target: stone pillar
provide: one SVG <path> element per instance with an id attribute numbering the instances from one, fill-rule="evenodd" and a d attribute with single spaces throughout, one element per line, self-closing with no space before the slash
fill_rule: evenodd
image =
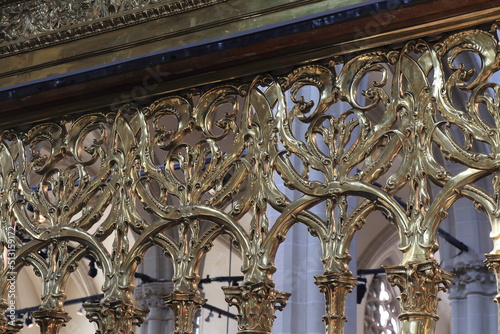
<path id="1" fill-rule="evenodd" d="M 226 298 L 225 298 L 229 305 L 238 307 L 238 334 L 271 334 L 273 324 L 275 317 L 275 310 L 281 310 L 285 307 L 290 294 L 276 290 L 274 287 L 264 282 L 234 287 L 233 286 L 223 287 Z"/>
<path id="2" fill-rule="evenodd" d="M 174 292 L 167 296 L 162 298 L 166 303 L 172 307 L 175 317 L 174 330 L 171 334 L 194 334 L 194 324 L 197 313 L 201 306 L 205 304 L 206 300 L 200 296 L 199 292 L 186 293 Z"/>
<path id="3" fill-rule="evenodd" d="M 450 301 L 451 309 L 452 313 L 451 334 L 467 334 L 467 319 L 465 315 L 467 311 L 463 309 L 466 308 L 466 299 L 457 297 L 452 294 L 454 293 L 450 293 Z M 451 292 L 451 288 L 450 291 Z"/>
<path id="4" fill-rule="evenodd" d="M 33 317 L 38 325 L 40 326 L 40 333 L 45 334 L 54 334 L 58 333 L 61 328 L 65 326 L 67 322 L 72 318 L 68 314 L 68 313 L 61 309 L 49 309 L 47 310 L 40 310 L 32 312 Z"/>
<path id="5" fill-rule="evenodd" d="M 437 295 L 440 290 L 444 290 L 449 287 L 452 274 L 440 269 L 436 261 L 431 261 L 427 262 L 407 264 L 402 266 L 392 266 L 384 268 L 392 285 L 398 286 L 401 292 L 400 300 L 402 312 L 399 317 L 402 323 L 401 334 L 428 334 L 435 333 L 436 323 L 438 319 L 437 310 L 439 299 Z"/>
<path id="6" fill-rule="evenodd" d="M 326 334 L 344 334 L 344 326 L 347 319 L 345 312 L 347 295 L 351 292 L 356 285 L 356 278 L 343 274 L 337 274 L 326 274 L 325 275 L 315 276 L 317 285 L 325 296 L 326 308 L 326 314 L 322 317 L 326 325 Z"/>
<path id="7" fill-rule="evenodd" d="M 489 272 L 486 266 L 481 261 L 471 261 L 466 263 L 462 262 L 458 262 L 452 268 L 445 268 L 455 275 L 449 290 L 449 297 L 452 303 L 453 316 L 452 333 L 457 334 L 478 332 L 479 333 L 487 333 L 496 331 L 496 328 L 491 328 L 490 321 L 486 318 L 491 310 L 491 300 L 495 293 L 495 279 L 493 273 Z"/>
<path id="8" fill-rule="evenodd" d="M 135 289 L 134 293 L 137 305 L 142 308 L 150 310 L 141 328 L 141 334 L 158 334 L 171 333 L 174 329 L 174 313 L 170 306 L 165 303 L 163 297 L 168 296 L 173 292 L 173 282 L 154 282 L 150 283 L 145 283 L 140 285 Z"/>

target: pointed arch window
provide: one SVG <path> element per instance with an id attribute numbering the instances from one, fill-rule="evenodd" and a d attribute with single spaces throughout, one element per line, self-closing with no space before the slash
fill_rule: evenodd
<path id="1" fill-rule="evenodd" d="M 365 310 L 365 334 L 397 334 L 399 331 L 399 326 L 398 315 L 400 311 L 399 301 L 397 299 L 397 293 L 388 281 L 386 275 L 378 275 L 373 278 L 367 293 L 367 300 Z"/>

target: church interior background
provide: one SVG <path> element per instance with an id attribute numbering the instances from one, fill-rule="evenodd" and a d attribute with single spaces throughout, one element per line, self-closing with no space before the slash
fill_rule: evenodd
<path id="1" fill-rule="evenodd" d="M 0 257 L 0 333 L 104 333 L 179 334 L 244 333 L 260 334 L 337 333 L 439 333 L 468 334 L 499 333 L 497 278 L 500 268 L 500 75 L 499 37 L 500 1 L 349 0 L 0 0 L 0 243 L 4 251 Z"/>

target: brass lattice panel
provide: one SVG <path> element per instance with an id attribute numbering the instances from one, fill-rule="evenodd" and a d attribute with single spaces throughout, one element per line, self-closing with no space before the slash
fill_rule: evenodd
<path id="1" fill-rule="evenodd" d="M 433 256 L 437 249 L 437 230 L 451 205 L 462 196 L 469 199 L 490 218 L 494 247 L 487 258 L 492 270 L 499 270 L 499 245 L 500 86 L 495 79 L 499 69 L 497 23 L 488 28 L 462 31 L 450 34 L 435 42 L 414 40 L 397 49 L 375 51 L 308 64 L 279 77 L 267 74 L 160 97 L 148 104 L 121 104 L 116 111 L 87 113 L 55 119 L 24 129 L 5 130 L 0 137 L 0 194 L 1 244 L 9 252 L 2 254 L 0 266 L 5 268 L 0 277 L 2 309 L 8 309 L 10 278 L 25 265 L 33 266 L 42 279 L 42 307 L 34 315 L 44 333 L 55 333 L 68 319 L 63 307 L 66 281 L 84 255 L 95 258 L 104 272 L 103 300 L 87 305 L 87 317 L 98 324 L 99 333 L 128 333 L 144 320 L 146 311 L 135 306 L 131 297 L 135 270 L 147 250 L 156 244 L 174 259 L 174 293 L 163 298 L 176 311 L 175 333 L 192 333 L 195 310 L 205 302 L 197 289 L 199 264 L 215 239 L 227 233 L 242 254 L 244 285 L 224 288 L 227 302 L 238 307 L 239 333 L 271 333 L 274 311 L 285 308 L 289 294 L 274 289 L 274 259 L 279 246 L 294 223 L 304 223 L 321 244 L 324 273 L 315 279 L 326 299 L 326 333 L 343 333 L 345 297 L 356 284 L 348 267 L 350 260 L 349 247 L 356 231 L 363 228 L 369 214 L 380 210 L 398 230 L 403 260 L 399 266 L 385 268 L 392 283 L 401 289 L 402 333 L 433 333 L 437 319 L 437 292 L 449 286 L 450 274 L 440 269 Z M 18 331 L 8 317 L 0 318 L 0 333 Z M 477 186 L 475 182 L 492 175 L 491 193 Z M 463 169 L 454 175 L 448 168 L 448 163 L 459 164 Z M 311 209 L 324 203 L 324 216 L 313 214 Z M 279 214 L 275 222 L 267 218 L 271 209 Z M 250 226 L 241 224 L 244 215 L 251 215 Z M 112 247 L 107 249 L 103 241 L 113 239 Z"/>

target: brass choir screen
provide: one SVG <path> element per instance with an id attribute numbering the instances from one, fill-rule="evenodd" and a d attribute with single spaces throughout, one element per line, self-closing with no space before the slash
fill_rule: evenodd
<path id="1" fill-rule="evenodd" d="M 84 256 L 94 257 L 105 276 L 102 301 L 86 304 L 87 317 L 98 325 L 98 333 L 131 333 L 134 327 L 141 324 L 147 311 L 133 305 L 134 272 L 147 250 L 156 244 L 174 261 L 174 293 L 162 297 L 175 311 L 175 334 L 193 333 L 193 316 L 204 301 L 197 288 L 199 264 L 215 239 L 228 234 L 243 257 L 244 284 L 224 288 L 227 303 L 237 306 L 239 333 L 271 333 L 275 311 L 285 308 L 289 294 L 276 290 L 273 280 L 274 260 L 278 247 L 294 224 L 305 224 L 321 246 L 324 273 L 315 279 L 326 300 L 326 333 L 343 333 L 345 299 L 357 281 L 347 267 L 351 259 L 348 249 L 356 232 L 370 222 L 364 219 L 373 211 L 381 211 L 398 230 L 403 261 L 399 266 L 386 267 L 390 282 L 401 289 L 401 333 L 434 333 L 437 317 L 438 291 L 447 287 L 452 275 L 440 269 L 435 259 L 437 230 L 448 209 L 458 198 L 467 197 L 490 219 L 494 246 L 487 258 L 488 265 L 498 273 L 500 266 L 500 86 L 494 79 L 499 67 L 497 30 L 494 24 L 490 30 L 467 30 L 448 35 L 437 41 L 414 40 L 399 48 L 348 55 L 304 65 L 282 75 L 261 74 L 248 81 L 233 81 L 155 98 L 143 105 L 124 104 L 115 110 L 66 116 L 25 128 L 3 129 L 0 139 L 0 183 L 1 255 L 0 334 L 20 331 L 8 316 L 10 282 L 23 266 L 32 266 L 42 282 L 41 308 L 33 315 L 44 333 L 55 333 L 70 319 L 63 308 L 66 281 Z M 475 185 L 476 181 L 490 176 L 493 194 Z M 460 63 L 465 53 L 474 59 L 474 68 Z M 310 211 L 321 204 L 325 209 L 325 219 Z M 454 174 L 448 170 L 448 164 L 462 165 L 462 172 Z M 280 214 L 276 220 L 267 219 L 270 209 Z M 251 224 L 242 224 L 243 215 L 251 216 Z M 313 92 L 312 98 L 302 96 L 306 89 Z M 105 240 L 112 240 L 112 250 L 106 249 Z M 405 208 L 394 196 L 404 196 Z"/>

